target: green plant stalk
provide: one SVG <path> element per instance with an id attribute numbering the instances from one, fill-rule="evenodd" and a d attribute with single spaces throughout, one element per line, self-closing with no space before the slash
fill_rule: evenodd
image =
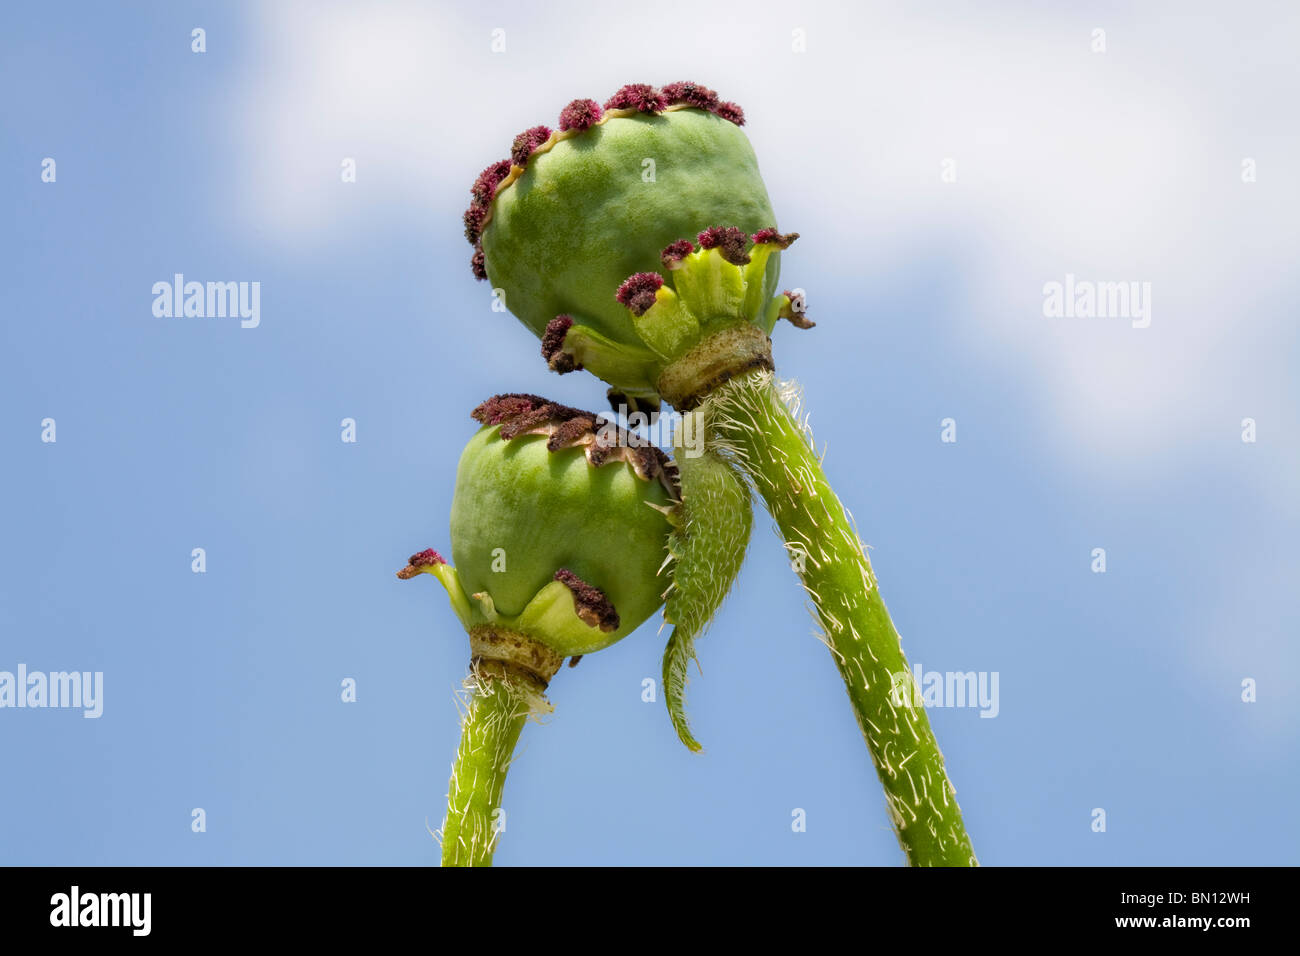
<path id="1" fill-rule="evenodd" d="M 888 811 L 909 864 L 921 866 L 969 866 L 977 863 L 945 765 L 869 561 L 849 515 L 832 490 L 805 427 L 797 419 L 797 399 L 788 400 L 778 393 L 770 371 L 755 371 L 732 379 L 711 393 L 704 406 L 716 436 L 716 449 L 729 456 L 749 476 L 773 517 L 809 596 L 844 683 L 885 793 Z"/>
<path id="2" fill-rule="evenodd" d="M 508 769 L 524 724 L 529 714 L 529 707 L 507 682 L 472 675 L 467 682 L 467 700 L 462 722 L 462 733 L 449 784 L 447 813 L 442 830 L 442 866 L 491 866 L 498 835 L 494 816 L 500 805 Z"/>

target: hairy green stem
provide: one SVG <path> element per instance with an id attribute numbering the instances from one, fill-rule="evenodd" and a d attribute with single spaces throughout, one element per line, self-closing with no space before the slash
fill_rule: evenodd
<path id="1" fill-rule="evenodd" d="M 668 548 L 673 560 L 672 584 L 666 593 L 664 619 L 674 626 L 663 659 L 663 683 L 667 708 L 681 742 L 695 753 L 703 749 L 692 733 L 684 706 L 689 661 L 696 659 L 694 641 L 701 637 L 728 592 L 743 563 L 752 524 L 752 497 L 746 480 L 727 459 L 707 447 L 707 418 L 700 412 L 687 412 L 674 441 L 674 455 L 678 469 L 681 500 Z"/>
<path id="2" fill-rule="evenodd" d="M 462 734 L 449 784 L 447 815 L 442 828 L 442 866 L 490 866 L 502 821 L 497 815 L 508 769 L 523 726 L 529 714 L 529 706 L 509 684 L 499 679 L 488 679 L 476 673 L 467 680 L 467 700 L 462 722 Z"/>
<path id="3" fill-rule="evenodd" d="M 888 810 L 900 843 L 911 865 L 969 866 L 977 863 L 942 757 L 867 556 L 851 520 L 827 480 L 806 428 L 796 418 L 797 412 L 777 390 L 770 372 L 757 371 L 732 379 L 710 394 L 706 406 L 718 450 L 729 456 L 748 475 L 767 504 L 790 553 L 792 563 L 811 598 L 885 792 Z"/>

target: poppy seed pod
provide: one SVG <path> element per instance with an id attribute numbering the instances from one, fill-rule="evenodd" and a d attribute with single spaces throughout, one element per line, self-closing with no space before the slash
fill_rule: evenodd
<path id="1" fill-rule="evenodd" d="M 658 89 L 641 83 L 624 87 L 602 105 L 593 100 L 575 100 L 560 113 L 558 129 L 536 126 L 516 136 L 510 157 L 487 168 L 474 183 L 465 221 L 467 239 L 476 247 L 472 262 L 476 276 L 489 280 L 509 310 L 542 339 L 551 368 L 563 372 L 585 367 L 636 403 L 657 404 L 659 375 L 676 355 L 672 350 L 700 329 L 664 330 L 650 341 L 630 319 L 618 291 L 628 277 L 661 269 L 670 250 L 705 230 L 739 236 L 776 235 L 774 214 L 750 143 L 740 128 L 744 112 L 705 87 L 685 81 Z M 746 320 L 762 328 L 779 279 L 779 244 L 770 246 L 747 273 Z"/>
<path id="2" fill-rule="evenodd" d="M 575 657 L 607 647 L 633 631 L 663 605 L 664 581 L 656 576 L 666 557 L 676 490 L 676 469 L 662 452 L 592 414 L 531 395 L 509 394 L 493 397 L 476 408 L 472 416 L 483 425 L 464 450 L 458 468 L 450 525 L 454 569 L 432 550 L 414 556 L 399 576 L 412 577 L 421 572 L 435 574 L 447 590 L 452 606 L 471 637 L 474 660 L 504 661 L 534 679 L 535 690 L 543 690 L 564 657 Z"/>

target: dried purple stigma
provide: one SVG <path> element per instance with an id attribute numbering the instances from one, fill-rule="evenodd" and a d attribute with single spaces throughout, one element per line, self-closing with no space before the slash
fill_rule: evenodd
<path id="1" fill-rule="evenodd" d="M 669 84 L 663 88 L 662 93 L 668 104 L 684 103 L 690 106 L 709 111 L 714 111 L 719 105 L 718 94 L 709 88 L 690 81 L 683 81 Z"/>
<path id="2" fill-rule="evenodd" d="M 549 404 L 548 400 L 536 395 L 525 393 L 504 393 L 493 396 L 481 403 L 472 410 L 471 417 L 482 425 L 498 425 L 505 419 L 530 412 L 534 409 Z"/>
<path id="3" fill-rule="evenodd" d="M 668 103 L 663 94 L 648 84 L 629 84 L 620 88 L 604 105 L 604 110 L 619 109 L 634 109 L 651 114 L 661 112 L 667 107 Z"/>
<path id="4" fill-rule="evenodd" d="M 475 277 L 480 280 L 487 279 L 485 260 L 480 241 L 482 229 L 487 219 L 496 190 L 502 181 L 508 176 L 511 166 L 511 160 L 501 160 L 484 169 L 472 184 L 471 191 L 472 200 L 470 206 L 463 215 L 463 220 L 466 239 L 476 248 L 471 260 L 471 269 Z"/>
<path id="5" fill-rule="evenodd" d="M 551 135 L 551 129 L 544 125 L 538 125 L 518 134 L 513 141 L 511 153 L 511 161 L 517 166 L 526 166 L 528 159 L 535 150 L 549 139 Z"/>
<path id="6" fill-rule="evenodd" d="M 574 130 L 586 130 L 599 121 L 603 115 L 603 111 L 600 105 L 595 100 L 587 99 L 575 99 L 561 111 L 559 119 L 559 127 L 561 131 Z"/>
<path id="7" fill-rule="evenodd" d="M 622 283 L 616 293 L 616 299 L 638 316 L 644 315 L 655 303 L 657 291 L 664 285 L 664 278 L 657 273 L 644 272 L 635 274 Z"/>
<path id="8" fill-rule="evenodd" d="M 718 104 L 713 111 L 717 116 L 733 123 L 738 126 L 743 126 L 745 122 L 745 116 L 743 110 L 738 104 L 729 101 L 725 101 Z"/>
<path id="9" fill-rule="evenodd" d="M 528 393 L 504 393 L 493 396 L 476 406 L 470 414 L 473 419 L 484 425 L 498 425 L 524 418 L 541 421 L 571 417 L 575 414 L 585 414 L 578 410 L 559 405 L 543 397 Z"/>
<path id="10" fill-rule="evenodd" d="M 562 583 L 568 587 L 573 596 L 575 612 L 582 621 L 592 627 L 598 627 L 607 634 L 617 630 L 619 626 L 619 616 L 614 606 L 601 589 L 587 583 L 569 569 L 561 569 L 554 574 L 554 580 Z"/>
<path id="11" fill-rule="evenodd" d="M 475 202 L 484 205 L 490 204 L 494 197 L 496 189 L 510 172 L 511 162 L 503 159 L 484 169 L 477 178 L 471 188 L 471 194 Z"/>
<path id="12" fill-rule="evenodd" d="M 677 268 L 683 259 L 695 251 L 695 245 L 688 240 L 684 239 L 672 243 L 661 252 L 661 260 L 666 268 L 671 269 Z"/>
<path id="13" fill-rule="evenodd" d="M 799 233 L 781 234 L 774 228 L 766 228 L 752 235 L 754 244 L 772 244 L 777 246 L 781 249 L 786 249 L 799 237 Z"/>
<path id="14" fill-rule="evenodd" d="M 523 393 L 509 393 L 495 396 L 477 406 L 470 415 L 482 424 L 499 426 L 499 435 L 504 440 L 511 440 L 524 434 L 548 434 L 547 449 L 555 451 L 573 444 L 588 434 L 594 434 L 597 423 L 596 417 L 593 413 L 552 402 L 539 396 Z"/>
<path id="15" fill-rule="evenodd" d="M 700 233 L 697 238 L 701 247 L 705 249 L 717 248 L 723 259 L 737 266 L 748 264 L 751 260 L 747 252 L 748 236 L 737 227 L 712 227 Z"/>
<path id="16" fill-rule="evenodd" d="M 564 339 L 573 323 L 572 317 L 567 315 L 559 315 L 547 325 L 542 339 L 541 352 L 550 369 L 560 374 L 582 369 L 581 365 L 570 355 L 563 350 Z"/>
<path id="17" fill-rule="evenodd" d="M 448 562 L 436 550 L 427 549 L 409 557 L 407 566 L 397 572 L 397 578 L 405 580 L 410 579 L 421 573 L 423 569 L 430 566 L 444 565 Z"/>
<path id="18" fill-rule="evenodd" d="M 479 241 L 483 225 L 486 219 L 488 207 L 475 201 L 463 214 L 464 232 L 467 239 L 471 244 L 475 244 Z"/>
<path id="19" fill-rule="evenodd" d="M 432 565 L 444 565 L 448 562 L 435 550 L 430 548 L 409 557 L 409 564 L 416 567 L 420 567 Z"/>

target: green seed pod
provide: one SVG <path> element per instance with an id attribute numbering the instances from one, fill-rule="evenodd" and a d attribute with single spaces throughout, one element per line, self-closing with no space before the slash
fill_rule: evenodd
<path id="1" fill-rule="evenodd" d="M 544 692 L 566 656 L 573 666 L 583 654 L 602 649 L 632 632 L 663 605 L 665 582 L 658 574 L 665 564 L 680 498 L 676 468 L 661 451 L 594 415 L 522 393 L 489 398 L 472 413 L 483 427 L 467 444 L 459 464 L 450 520 L 454 568 L 432 549 L 413 555 L 397 577 L 408 580 L 426 572 L 438 577 L 470 638 L 471 662 L 463 693 L 461 740 L 448 786 L 448 809 L 440 834 L 443 864 L 450 866 L 490 866 L 499 834 L 497 822 L 507 771 L 526 719 L 552 710 Z"/>
<path id="2" fill-rule="evenodd" d="M 630 321 L 627 298 L 640 291 L 640 303 L 647 301 L 644 288 L 621 294 L 624 279 L 664 267 L 675 270 L 693 246 L 685 237 L 697 236 L 704 247 L 713 236 L 726 237 L 728 256 L 738 235 L 744 245 L 750 235 L 780 237 L 785 243 L 765 242 L 760 254 L 744 258 L 747 268 L 739 302 L 716 296 L 701 307 L 727 306 L 726 320 L 752 324 L 767 334 L 779 306 L 770 306 L 779 278 L 779 251 L 790 239 L 775 232 L 775 218 L 737 105 L 721 102 L 713 91 L 693 83 L 673 83 L 660 90 L 643 84 L 624 87 L 602 106 L 591 100 L 576 100 L 562 111 L 558 130 L 537 126 L 517 136 L 509 158 L 485 169 L 471 189 L 472 203 L 465 215 L 466 236 L 476 248 L 472 263 L 476 276 L 490 280 L 510 310 L 543 340 L 543 352 L 552 368 L 562 373 L 584 367 L 608 382 L 631 405 L 657 405 L 663 369 L 695 345 L 717 316 L 676 312 L 669 301 L 646 323 Z"/>
<path id="3" fill-rule="evenodd" d="M 472 415 L 484 426 L 469 442 L 459 462 L 450 526 L 455 569 L 432 550 L 415 556 L 399 576 L 433 573 L 447 589 L 453 609 L 470 635 L 474 661 L 499 661 L 517 670 L 538 697 L 565 657 L 576 657 L 602 649 L 632 632 L 662 606 L 665 583 L 657 574 L 665 559 L 677 489 L 675 467 L 661 451 L 591 414 L 530 395 L 499 395 L 479 406 Z"/>

